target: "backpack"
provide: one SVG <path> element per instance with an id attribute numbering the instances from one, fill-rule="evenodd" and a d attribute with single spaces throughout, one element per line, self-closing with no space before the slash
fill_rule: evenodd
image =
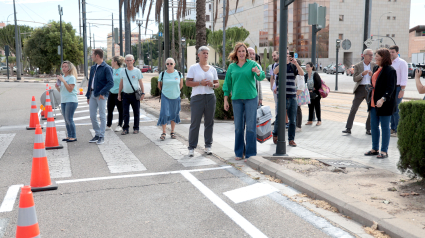
<path id="1" fill-rule="evenodd" d="M 321 81 L 321 85 L 322 85 L 320 89 L 318 90 L 322 98 L 325 98 L 329 95 L 330 89 L 325 83 L 322 79 Z"/>
<path id="2" fill-rule="evenodd" d="M 166 71 L 163 71 L 161 75 L 160 73 L 161 76 L 159 82 L 160 80 L 162 85 L 163 83 L 162 79 L 163 81 L 163 76 Z M 182 75 L 180 71 L 177 71 L 179 75 L 180 79 L 182 76 Z M 161 101 L 161 97 L 162 93 L 160 93 L 159 102 Z"/>

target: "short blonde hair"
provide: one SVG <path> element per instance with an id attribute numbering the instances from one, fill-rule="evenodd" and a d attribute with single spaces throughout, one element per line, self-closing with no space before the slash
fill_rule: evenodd
<path id="1" fill-rule="evenodd" d="M 165 62 L 166 63 L 168 63 L 166 62 L 170 60 L 174 63 L 172 64 L 175 64 L 175 60 L 174 59 L 170 57 L 171 58 L 167 58 Z"/>

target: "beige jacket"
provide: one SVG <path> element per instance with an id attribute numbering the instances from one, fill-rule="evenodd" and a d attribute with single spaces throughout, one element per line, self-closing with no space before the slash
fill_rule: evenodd
<path id="1" fill-rule="evenodd" d="M 362 80 L 363 79 L 362 74 L 364 70 L 364 68 L 363 61 L 360 62 L 353 66 L 355 67 L 354 68 L 353 81 L 356 83 L 353 90 L 353 94 L 354 94 L 360 84 Z M 373 70 L 373 68 L 377 65 L 373 62 L 370 63 L 371 67 L 370 68 L 372 72 Z"/>

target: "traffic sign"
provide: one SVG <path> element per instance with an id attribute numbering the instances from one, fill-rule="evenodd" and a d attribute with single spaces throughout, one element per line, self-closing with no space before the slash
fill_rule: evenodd
<path id="1" fill-rule="evenodd" d="M 368 47 L 372 46 L 373 42 L 371 39 L 368 39 L 363 43 Z"/>
<path id="2" fill-rule="evenodd" d="M 157 34 L 161 37 L 164 35 L 162 34 L 164 33 L 160 32 Z"/>
<path id="3" fill-rule="evenodd" d="M 349 50 L 351 47 L 351 41 L 348 39 L 346 39 L 342 41 L 342 48 L 345 50 Z"/>

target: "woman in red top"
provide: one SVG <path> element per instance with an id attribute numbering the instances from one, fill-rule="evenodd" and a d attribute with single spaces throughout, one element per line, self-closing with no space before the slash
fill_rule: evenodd
<path id="1" fill-rule="evenodd" d="M 377 159 L 388 158 L 388 147 L 390 139 L 390 122 L 391 116 L 396 110 L 396 99 L 395 94 L 397 77 L 395 69 L 391 65 L 392 63 L 388 49 L 382 48 L 377 51 L 375 55 L 376 65 L 373 70 L 372 81 L 372 89 L 369 93 L 368 98 L 368 111 L 370 111 L 371 121 L 372 144 L 372 148 L 373 149 L 364 154 L 367 156 L 377 155 Z M 379 145 L 380 135 L 379 124 L 381 124 L 382 139 L 381 152 L 379 152 Z"/>

